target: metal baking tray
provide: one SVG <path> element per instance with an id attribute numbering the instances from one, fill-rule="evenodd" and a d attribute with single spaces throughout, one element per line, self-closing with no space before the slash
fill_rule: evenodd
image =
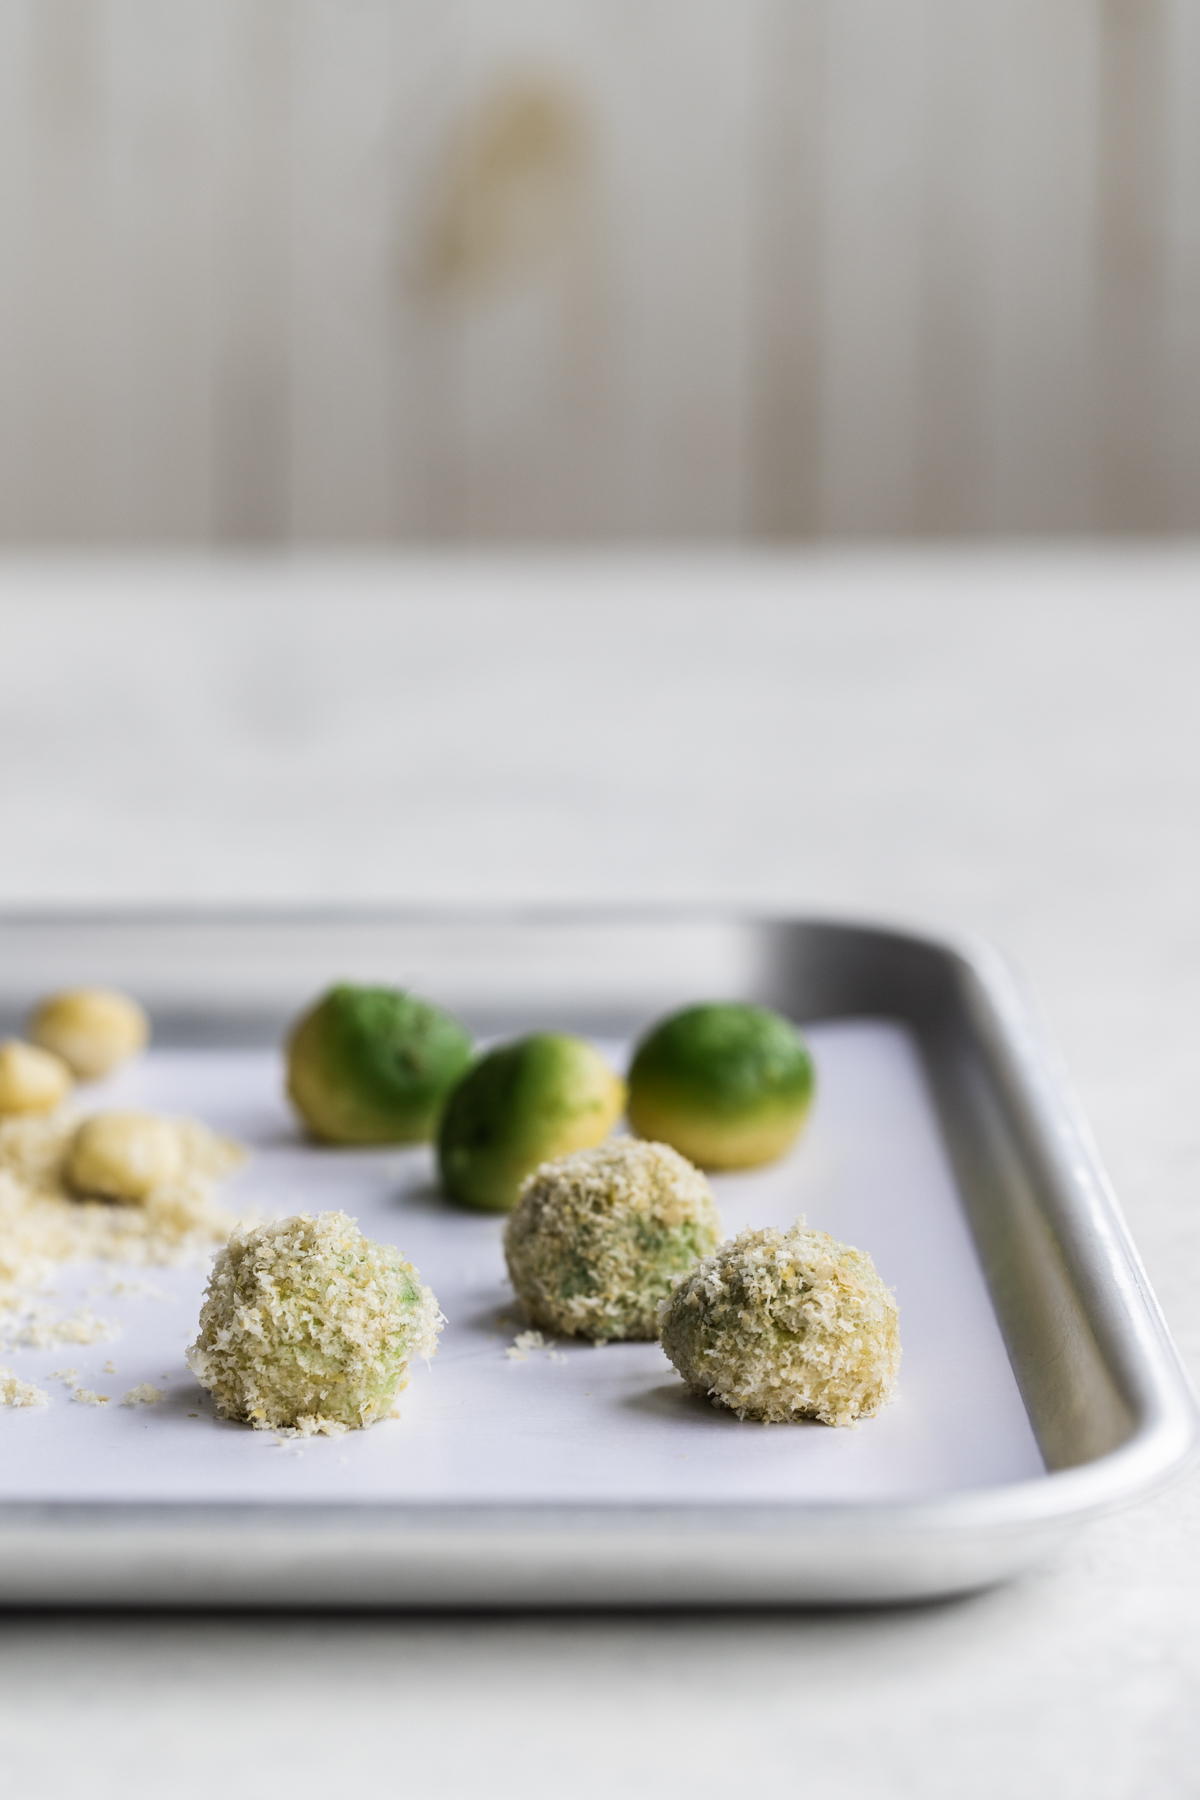
<path id="1" fill-rule="evenodd" d="M 302 1447 L 216 1419 L 182 1362 L 204 1277 L 200 1270 L 141 1270 L 156 1292 L 93 1302 L 125 1326 L 118 1343 L 2 1357 L 35 1380 L 68 1359 L 94 1387 L 106 1357 L 121 1364 L 108 1386 L 163 1380 L 167 1399 L 157 1408 L 54 1406 L 0 1415 L 0 1603 L 23 1604 L 506 1607 L 897 1602 L 951 1594 L 999 1581 L 1042 1559 L 1079 1523 L 1157 1487 L 1188 1456 L 1197 1423 L 1193 1396 L 1059 1063 L 1010 969 L 986 944 L 830 919 L 760 920 L 692 915 L 357 915 L 10 917 L 0 923 L 0 1025 L 11 1031 L 38 994 L 79 981 L 126 986 L 155 1017 L 155 1051 L 89 1103 L 144 1103 L 196 1114 L 244 1135 L 256 1150 L 236 1198 L 280 1211 L 340 1204 L 413 1257 L 450 1317 L 437 1361 L 414 1377 L 399 1422 Z M 485 1036 L 550 1025 L 593 1034 L 616 1054 L 657 1013 L 699 997 L 748 997 L 778 1008 L 811 1030 L 821 1087 L 817 1111 L 795 1154 L 774 1169 L 715 1181 L 727 1227 L 808 1220 L 870 1250 L 899 1299 L 904 1358 L 898 1401 L 855 1431 L 743 1424 L 687 1395 L 656 1345 L 579 1346 L 508 1356 L 519 1323 L 504 1286 L 499 1221 L 460 1213 L 437 1197 L 427 1149 L 339 1152 L 304 1145 L 279 1095 L 278 1041 L 289 1017 L 335 978 L 393 980 L 439 999 Z M 94 1291 L 96 1265 L 55 1278 L 63 1302 Z"/>

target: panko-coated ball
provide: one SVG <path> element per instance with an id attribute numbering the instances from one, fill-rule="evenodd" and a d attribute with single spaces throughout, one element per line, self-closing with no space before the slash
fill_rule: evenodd
<path id="1" fill-rule="evenodd" d="M 759 1165 L 779 1158 L 794 1142 L 812 1102 L 815 1081 L 812 1057 L 795 1027 L 781 1015 L 751 1004 L 719 1002 L 691 1006 L 661 1021 L 638 1043 L 629 1072 L 629 1120 L 636 1133 L 648 1139 L 669 1143 L 701 1167 L 732 1170 Z"/>
<path id="2" fill-rule="evenodd" d="M 659 1310 L 663 1348 L 690 1388 L 745 1418 L 776 1422 L 812 1418 L 830 1425 L 850 1425 L 877 1412 L 892 1396 L 900 1359 L 897 1305 L 867 1254 L 799 1223 L 787 1231 L 771 1228 L 748 1230 L 722 1245 L 678 1285 Z"/>
<path id="3" fill-rule="evenodd" d="M 512 1283 L 534 1323 L 557 1333 L 604 1339 L 654 1339 L 658 1334 L 657 1307 L 676 1281 L 717 1245 L 722 1227 L 710 1186 L 701 1173 L 668 1146 L 621 1138 L 543 1165 L 526 1181 L 505 1233 L 505 1254 Z"/>
<path id="4" fill-rule="evenodd" d="M 187 1352 L 188 1366 L 213 1396 L 220 1414 L 265 1429 L 332 1432 L 366 1426 L 389 1414 L 396 1394 L 407 1383 L 410 1361 L 435 1355 L 442 1322 L 436 1300 L 413 1266 L 394 1248 L 370 1241 L 344 1213 L 326 1212 L 236 1228 L 216 1258 L 200 1315 L 198 1336 Z"/>

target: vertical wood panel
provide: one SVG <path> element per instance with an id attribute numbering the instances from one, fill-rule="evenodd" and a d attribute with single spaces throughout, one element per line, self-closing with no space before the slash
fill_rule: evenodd
<path id="1" fill-rule="evenodd" d="M 988 529 L 994 479 L 994 409 L 990 255 L 995 216 L 995 174 L 992 153 L 996 103 L 995 8 L 990 0 L 925 0 L 925 92 L 918 129 L 921 203 L 914 223 L 920 267 L 911 529 L 934 534 Z"/>
<path id="2" fill-rule="evenodd" d="M 1165 0 L 1101 0 L 1101 101 L 1099 151 L 1097 444 L 1100 514 L 1112 529 L 1153 530 L 1165 524 L 1169 514 L 1165 422 L 1167 123 L 1168 78 Z"/>
<path id="3" fill-rule="evenodd" d="M 812 535 L 820 526 L 823 425 L 821 376 L 826 324 L 824 310 L 824 209 L 828 0 L 769 0 L 755 48 L 758 133 L 753 145 L 752 226 L 748 329 L 751 343 L 747 526 L 751 533 L 783 538 Z"/>
<path id="4" fill-rule="evenodd" d="M 824 392 L 825 444 L 821 522 L 833 533 L 895 533 L 911 529 L 915 510 L 921 279 L 923 113 L 927 102 L 926 7 L 922 0 L 900 8 L 891 0 L 845 0 L 831 10 L 827 100 L 826 271 Z"/>
<path id="5" fill-rule="evenodd" d="M 1021 532 L 1093 530 L 1104 522 L 1097 508 L 1095 474 L 1095 253 L 1098 29 L 1095 0 L 1006 0 L 996 20 L 996 76 L 999 98 L 995 138 L 998 169 L 989 303 L 995 320 L 996 356 L 993 402 L 997 446 L 992 515 L 997 529 Z"/>
<path id="6" fill-rule="evenodd" d="M 213 427 L 213 532 L 221 542 L 271 542 L 291 536 L 293 342 L 291 304 L 291 253 L 293 229 L 293 7 L 290 0 L 212 0 L 219 85 L 215 147 Z"/>
<path id="7" fill-rule="evenodd" d="M 0 537 L 7 541 L 324 541 L 1200 528 L 1200 0 L 656 0 L 282 0 L 0 0 Z"/>
<path id="8" fill-rule="evenodd" d="M 90 0 L 39 0 L 26 11 L 28 104 L 21 159 L 23 193 L 16 241 L 8 246 L 6 278 L 11 284 L 11 313 L 21 334 L 11 398 L 20 439 L 12 504 L 16 537 L 55 538 L 70 542 L 105 538 L 108 529 L 104 389 L 111 320 L 104 254 L 103 160 L 106 123 L 103 88 L 103 7 Z"/>
<path id="9" fill-rule="evenodd" d="M 553 0 L 514 0 L 504 8 L 473 0 L 465 16 L 469 54 L 438 140 L 425 189 L 426 321 L 452 360 L 462 406 L 462 532 L 471 539 L 549 538 L 594 533 L 611 513 L 607 492 L 613 434 L 614 219 L 606 205 L 605 127 L 602 96 L 603 49 L 592 8 Z"/>
<path id="10" fill-rule="evenodd" d="M 212 530 L 212 294 L 214 46 L 206 0 L 109 0 L 104 50 L 104 82 L 108 127 L 105 135 L 104 254 L 111 293 L 111 339 L 105 347 L 106 536 L 144 541 L 205 540 Z"/>
<path id="11" fill-rule="evenodd" d="M 385 540 L 393 533 L 393 291 L 396 278 L 393 115 L 409 97 L 398 9 L 378 0 L 319 0 L 300 6 L 294 66 L 295 145 L 293 182 L 292 289 L 294 366 L 291 421 L 293 530 L 303 538 Z"/>
<path id="12" fill-rule="evenodd" d="M 29 150 L 31 130 L 32 83 L 30 77 L 33 0 L 0 0 L 0 541 L 21 541 L 27 534 L 28 411 L 29 405 L 30 306 L 25 275 L 28 267 L 30 220 Z"/>
<path id="13" fill-rule="evenodd" d="M 1200 527 L 1200 7 L 1195 0 L 1170 0 L 1167 19 L 1166 231 L 1164 351 L 1165 373 L 1162 401 L 1165 419 L 1164 474 L 1166 521 L 1172 528 L 1195 531 Z"/>
<path id="14" fill-rule="evenodd" d="M 706 537 L 737 534 L 744 524 L 749 356 L 747 309 L 754 171 L 753 52 L 760 35 L 758 0 L 679 0 L 646 10 L 627 0 L 625 20 L 642 24 L 632 51 L 613 30 L 608 44 L 613 126 L 621 131 L 610 154 L 621 157 L 612 203 L 622 242 L 623 333 L 615 348 L 621 363 L 631 340 L 634 354 L 618 373 L 633 433 L 636 529 L 657 535 Z"/>

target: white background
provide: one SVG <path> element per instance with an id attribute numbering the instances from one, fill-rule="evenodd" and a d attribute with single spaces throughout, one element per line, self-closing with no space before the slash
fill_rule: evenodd
<path id="1" fill-rule="evenodd" d="M 1200 707 L 1200 562 L 1186 554 L 993 559 L 880 555 L 866 561 L 516 569 L 483 562 L 465 574 L 245 569 L 227 577 L 163 572 L 46 578 L 15 569 L 0 584 L 0 891 L 10 904 L 105 899 L 708 899 L 777 907 L 848 907 L 976 927 L 1016 955 L 1041 991 L 1176 1337 L 1197 1366 L 1200 1139 Z M 93 1797 L 369 1793 L 530 1797 L 770 1792 L 857 1800 L 1186 1799 L 1200 1764 L 1197 1515 L 1195 1480 L 1082 1536 L 1045 1572 L 995 1594 L 924 1609 L 840 1616 L 520 1619 L 6 1619 L 0 1622 L 0 1752 L 8 1791 L 23 1800 L 87 1789 Z"/>

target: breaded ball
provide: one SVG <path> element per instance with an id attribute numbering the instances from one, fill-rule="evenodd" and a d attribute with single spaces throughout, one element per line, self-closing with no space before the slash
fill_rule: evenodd
<path id="1" fill-rule="evenodd" d="M 32 1042 L 62 1058 L 79 1080 L 93 1080 L 105 1076 L 143 1050 L 149 1038 L 149 1022 L 143 1009 L 133 1000 L 120 992 L 96 988 L 64 990 L 41 1001 L 30 1017 L 29 1028 Z"/>
<path id="2" fill-rule="evenodd" d="M 752 1229 L 723 1244 L 678 1285 L 659 1310 L 663 1348 L 690 1388 L 748 1419 L 779 1422 L 811 1418 L 830 1425 L 849 1425 L 875 1414 L 892 1396 L 900 1359 L 897 1305 L 867 1254 L 799 1223 L 789 1230 Z"/>
<path id="3" fill-rule="evenodd" d="M 171 1120 L 139 1112 L 109 1111 L 87 1118 L 77 1129 L 66 1152 L 65 1173 L 69 1185 L 78 1194 L 125 1201 L 142 1201 L 157 1188 L 180 1178 L 188 1161 L 180 1132 Z"/>
<path id="4" fill-rule="evenodd" d="M 688 1007 L 655 1025 L 638 1044 L 629 1072 L 629 1120 L 639 1136 L 669 1143 L 698 1165 L 716 1170 L 758 1166 L 781 1157 L 795 1140 L 811 1106 L 815 1086 L 814 1067 L 808 1048 L 791 1022 L 768 1009 L 740 1002 L 712 1002 Z"/>
<path id="5" fill-rule="evenodd" d="M 71 1071 L 61 1058 L 44 1049 L 13 1039 L 0 1043 L 0 1115 L 32 1115 L 52 1112 L 65 1100 L 73 1085 Z"/>
<path id="6" fill-rule="evenodd" d="M 291 1100 L 315 1136 L 337 1145 L 427 1142 L 436 1129 L 446 1097 L 472 1061 L 472 1037 L 456 1019 L 410 993 L 389 987 L 342 984 L 328 991 L 295 1025 L 287 1049 L 287 1089 Z"/>
<path id="7" fill-rule="evenodd" d="M 211 1391 L 221 1415 L 264 1429 L 330 1433 L 366 1426 L 388 1415 L 397 1392 L 406 1385 L 411 1359 L 435 1356 L 442 1320 L 435 1296 L 397 1249 L 370 1241 L 343 1212 L 325 1212 L 236 1228 L 216 1257 L 200 1315 L 198 1338 L 187 1350 L 187 1361 L 200 1383 Z"/>
<path id="8" fill-rule="evenodd" d="M 526 1182 L 505 1233 L 505 1254 L 513 1286 L 536 1325 L 564 1335 L 578 1335 L 597 1341 L 616 1339 L 652 1340 L 658 1336 L 658 1306 L 673 1284 L 720 1241 L 721 1223 L 709 1184 L 702 1174 L 670 1147 L 631 1139 L 620 1139 L 541 1165 Z"/>
<path id="9" fill-rule="evenodd" d="M 482 1210 L 511 1212 L 525 1180 L 542 1162 L 601 1143 L 620 1117 L 625 1103 L 625 1086 L 596 1047 L 582 1037 L 541 1031 L 496 1047 L 478 1061 L 449 1096 L 438 1139 L 439 1170 L 449 1197 Z"/>

